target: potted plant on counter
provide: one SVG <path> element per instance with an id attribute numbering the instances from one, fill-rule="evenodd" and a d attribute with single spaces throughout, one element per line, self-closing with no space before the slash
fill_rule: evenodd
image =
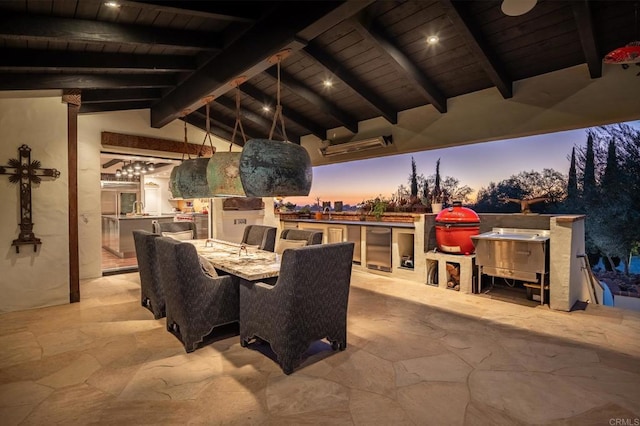
<path id="1" fill-rule="evenodd" d="M 389 203 L 385 200 L 380 198 L 376 198 L 374 201 L 374 204 L 372 209 L 372 213 L 375 217 L 376 221 L 380 221 L 382 218 L 382 216 L 386 211 Z"/>
<path id="2" fill-rule="evenodd" d="M 298 212 L 295 211 L 296 205 L 292 203 L 288 202 L 287 203 L 281 204 L 278 208 L 278 213 L 281 220 L 284 219 L 297 219 L 299 216 Z"/>
<path id="3" fill-rule="evenodd" d="M 310 217 L 310 210 L 309 206 L 305 206 L 300 209 L 298 213 L 299 214 L 299 218 L 309 219 Z"/>

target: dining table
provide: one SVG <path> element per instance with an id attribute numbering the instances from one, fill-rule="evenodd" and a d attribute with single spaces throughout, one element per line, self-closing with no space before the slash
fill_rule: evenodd
<path id="1" fill-rule="evenodd" d="M 280 269 L 281 255 L 269 251 L 261 250 L 256 246 L 215 239 L 198 239 L 185 241 L 194 245 L 198 254 L 207 259 L 215 268 L 249 281 L 255 281 L 278 277 Z"/>

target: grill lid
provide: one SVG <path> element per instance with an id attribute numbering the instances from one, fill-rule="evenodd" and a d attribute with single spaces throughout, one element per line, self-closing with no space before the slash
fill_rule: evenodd
<path id="1" fill-rule="evenodd" d="M 478 225 L 480 222 L 479 216 L 471 209 L 462 206 L 461 201 L 454 201 L 452 206 L 441 211 L 435 218 L 436 224 L 459 224 L 457 225 L 464 224 L 464 225 L 473 224 Z"/>

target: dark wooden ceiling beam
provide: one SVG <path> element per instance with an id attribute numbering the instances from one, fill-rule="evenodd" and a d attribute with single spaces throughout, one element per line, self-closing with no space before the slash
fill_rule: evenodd
<path id="1" fill-rule="evenodd" d="M 234 121 L 226 117 L 210 112 L 210 118 L 209 116 L 210 124 L 210 128 L 219 127 L 223 128 L 229 131 L 229 135 L 233 131 Z M 206 109 L 204 106 L 199 109 L 195 111 L 193 111 L 190 115 L 200 116 L 206 119 Z"/>
<path id="2" fill-rule="evenodd" d="M 446 113 L 447 109 L 447 99 L 438 87 L 414 64 L 410 58 L 395 45 L 391 37 L 386 34 L 386 30 L 380 25 L 375 22 L 372 17 L 366 14 L 360 14 L 357 19 L 351 21 L 358 32 L 364 37 L 374 44 L 378 46 L 379 50 L 388 57 L 390 64 L 399 71 L 398 72 L 405 75 L 425 98 L 430 103 L 441 113 Z"/>
<path id="3" fill-rule="evenodd" d="M 250 121 L 265 131 L 264 138 L 268 137 L 272 124 L 272 121 L 246 108 L 241 108 L 240 113 L 242 118 Z M 235 101 L 232 100 L 225 97 L 215 98 L 215 101 L 235 114 L 236 108 Z M 287 132 L 287 135 L 290 141 L 299 144 L 300 142 L 300 135 L 291 132 Z M 280 128 L 278 125 L 276 130 Z"/>
<path id="4" fill-rule="evenodd" d="M 302 50 L 306 53 L 313 59 L 318 62 L 336 77 L 349 86 L 360 96 L 378 111 L 386 120 L 392 124 L 397 124 L 397 113 L 390 104 L 381 98 L 374 92 L 363 84 L 361 80 L 343 66 L 315 43 L 311 42 Z"/>
<path id="5" fill-rule="evenodd" d="M 161 127 L 184 114 L 184 110 L 193 110 L 202 105 L 202 99 L 207 96 L 219 97 L 233 88 L 229 83 L 239 76 L 244 76 L 250 79 L 272 65 L 266 60 L 286 47 L 297 51 L 304 46 L 305 40 L 310 40 L 358 12 L 372 2 L 371 0 L 345 2 L 331 1 L 283 2 L 278 4 L 264 17 L 233 42 L 222 52 L 195 72 L 178 87 L 152 108 L 151 123 L 152 127 Z"/>
<path id="6" fill-rule="evenodd" d="M 103 131 L 101 134 L 101 142 L 102 146 L 111 146 L 135 149 L 158 151 L 182 154 L 198 155 L 199 152 L 206 156 L 210 156 L 214 153 L 208 145 L 203 146 L 193 143 L 189 143 L 185 144 L 184 141 L 177 141 L 146 136 L 129 135 Z"/>
<path id="7" fill-rule="evenodd" d="M 602 59 L 597 44 L 590 5 L 588 0 L 581 1 L 575 1 L 571 2 L 573 12 L 582 47 L 586 62 L 588 66 L 591 78 L 600 78 L 602 75 Z"/>
<path id="8" fill-rule="evenodd" d="M 158 101 L 162 96 L 162 92 L 160 89 L 138 88 L 134 88 L 130 89 L 87 89 L 82 91 L 82 104 L 95 103 L 119 102 L 146 101 Z"/>
<path id="9" fill-rule="evenodd" d="M 331 103 L 308 87 L 281 69 L 281 84 L 287 87 L 290 91 L 313 105 L 326 114 L 332 116 L 346 128 L 354 133 L 358 133 L 358 120 L 343 110 Z M 274 67 L 264 71 L 273 78 L 277 80 L 277 69 Z"/>
<path id="10" fill-rule="evenodd" d="M 175 86 L 176 82 L 175 78 L 171 75 L 157 74 L 158 75 L 132 74 L 42 74 L 19 73 L 2 73 L 0 76 L 0 90 L 34 90 L 57 89 L 69 89 L 130 88 L 134 87 L 141 88 L 170 87 Z"/>
<path id="11" fill-rule="evenodd" d="M 271 121 L 266 118 L 251 111 L 246 108 L 240 107 L 240 114 L 242 119 L 246 119 L 252 122 L 259 127 L 265 129 L 267 135 L 271 125 Z M 228 110 L 235 115 L 236 109 L 235 101 L 225 97 L 220 97 L 215 99 L 215 102 Z"/>
<path id="12" fill-rule="evenodd" d="M 96 112 L 119 111 L 141 109 L 147 109 L 151 107 L 152 101 L 124 101 L 122 102 L 110 102 L 100 103 L 96 102 L 92 103 L 82 103 L 80 107 L 79 113 L 92 113 Z"/>
<path id="13" fill-rule="evenodd" d="M 186 121 L 187 123 L 199 128 L 204 131 L 206 131 L 206 117 L 195 112 L 181 118 L 182 121 Z M 228 131 L 220 126 L 214 126 L 210 125 L 210 133 L 218 137 L 228 141 L 231 139 L 232 134 Z"/>
<path id="14" fill-rule="evenodd" d="M 115 165 L 123 161 L 124 160 L 118 159 L 112 159 L 101 165 L 103 166 L 101 167 L 105 169 Z"/>
<path id="15" fill-rule="evenodd" d="M 0 38 L 4 38 L 24 40 L 32 39 L 43 40 L 105 44 L 148 45 L 188 49 L 220 50 L 222 46 L 222 38 L 220 34 L 139 26 L 97 21 L 54 17 L 50 16 L 4 13 L 0 15 Z"/>
<path id="16" fill-rule="evenodd" d="M 215 116 L 217 117 L 212 119 L 210 115 L 209 120 L 211 133 L 227 141 L 231 142 L 233 128 L 235 123 L 225 117 Z M 202 107 L 201 109 L 194 111 L 187 116 L 188 120 L 187 122 L 194 125 L 202 130 L 206 132 L 206 114 L 205 107 Z M 245 146 L 241 136 L 236 135 L 236 140 L 234 144 L 240 147 Z M 248 139 L 255 138 L 255 134 L 250 130 L 245 129 L 245 133 Z"/>
<path id="17" fill-rule="evenodd" d="M 513 97 L 513 85 L 512 81 L 508 76 L 502 64 L 488 46 L 481 34 L 474 24 L 472 19 L 464 8 L 463 2 L 458 2 L 451 0 L 440 0 L 444 10 L 458 33 L 462 38 L 478 62 L 492 82 L 497 88 L 505 99 Z"/>
<path id="18" fill-rule="evenodd" d="M 145 55 L 114 53 L 46 50 L 24 49 L 0 49 L 0 68 L 4 69 L 19 68 L 35 68 L 52 71 L 66 69 L 73 69 L 85 71 L 141 71 L 158 73 L 163 72 L 193 72 L 197 67 L 195 58 L 184 55 Z"/>
<path id="19" fill-rule="evenodd" d="M 285 118 L 298 125 L 306 129 L 321 140 L 326 139 L 326 129 L 317 123 L 308 118 L 303 116 L 292 109 L 286 107 L 286 105 L 283 105 L 283 114 Z M 257 101 L 263 103 L 273 106 L 277 103 L 276 99 L 266 94 L 256 87 L 249 83 L 245 82 L 240 87 L 241 91 Z"/>
<path id="20" fill-rule="evenodd" d="M 126 1 L 120 1 L 121 4 L 148 10 L 152 10 L 182 15 L 202 17 L 223 21 L 252 23 L 260 17 L 261 8 L 266 2 L 250 2 L 244 1 L 240 2 L 218 1 L 191 1 L 185 0 L 175 1 L 164 0 L 160 1 L 156 0 L 148 0 Z"/>

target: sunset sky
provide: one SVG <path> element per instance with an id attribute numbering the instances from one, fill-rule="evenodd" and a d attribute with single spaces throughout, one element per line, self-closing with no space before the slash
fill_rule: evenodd
<path id="1" fill-rule="evenodd" d="M 427 176 L 434 174 L 437 159 L 441 158 L 440 173 L 442 177 L 451 176 L 459 180 L 461 186 L 467 185 L 475 191 L 493 182 L 498 182 L 522 171 L 541 171 L 545 168 L 551 168 L 564 174 L 568 174 L 570 153 L 573 146 L 586 144 L 586 129 L 580 129 L 543 135 L 526 137 L 457 147 L 425 151 L 323 166 L 314 167 L 312 188 L 309 197 L 288 197 L 283 201 L 295 203 L 300 207 L 307 204 L 314 205 L 318 196 L 323 201 L 340 201 L 352 205 L 379 195 L 390 198 L 400 184 L 407 186 L 411 168 L 411 156 L 415 159 L 418 173 Z M 640 129 L 640 121 L 626 123 Z"/>

